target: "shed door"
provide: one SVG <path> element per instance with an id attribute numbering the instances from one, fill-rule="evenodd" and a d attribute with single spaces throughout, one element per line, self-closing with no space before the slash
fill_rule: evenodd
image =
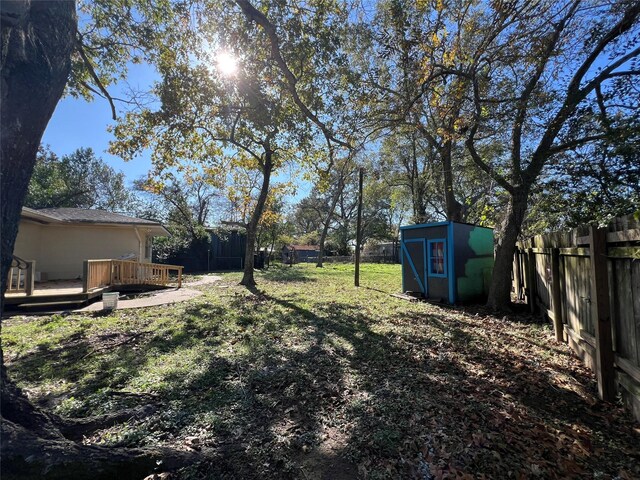
<path id="1" fill-rule="evenodd" d="M 403 259 L 405 274 L 411 281 L 406 286 L 408 291 L 414 291 L 411 285 L 413 283 L 426 297 L 427 293 L 427 255 L 425 239 L 407 239 L 401 241 L 401 246 L 403 253 Z"/>

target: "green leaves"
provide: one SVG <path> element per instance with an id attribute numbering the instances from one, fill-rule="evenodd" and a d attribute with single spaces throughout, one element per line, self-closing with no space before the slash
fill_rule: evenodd
<path id="1" fill-rule="evenodd" d="M 124 174 L 117 172 L 96 156 L 90 148 L 80 148 L 71 154 L 59 157 L 47 147 L 41 147 L 39 151 L 25 202 L 25 206 L 33 208 L 59 208 L 64 207 L 105 209 L 111 211 L 129 211 L 132 198 L 131 193 L 126 189 L 124 181 Z"/>

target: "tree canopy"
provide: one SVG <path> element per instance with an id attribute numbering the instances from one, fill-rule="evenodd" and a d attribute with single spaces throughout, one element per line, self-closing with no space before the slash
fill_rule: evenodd
<path id="1" fill-rule="evenodd" d="M 70 154 L 59 157 L 48 147 L 41 147 L 38 154 L 25 201 L 25 206 L 33 208 L 58 208 L 62 207 L 93 208 L 124 212 L 130 211 L 133 200 L 131 193 L 126 187 L 124 174 L 116 171 L 95 155 L 91 148 L 81 148 Z"/>

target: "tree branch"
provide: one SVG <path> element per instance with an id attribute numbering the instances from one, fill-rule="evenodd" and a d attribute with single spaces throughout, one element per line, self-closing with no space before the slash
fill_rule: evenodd
<path id="1" fill-rule="evenodd" d="M 469 134 L 465 142 L 465 144 L 475 164 L 497 182 L 504 189 L 512 195 L 514 192 L 514 188 L 506 179 L 481 158 L 475 147 L 475 135 L 479 125 L 482 112 L 482 107 L 480 101 L 480 94 L 477 79 L 474 78 L 472 82 L 474 95 L 475 115 L 475 119 L 470 129 Z"/>
<path id="2" fill-rule="evenodd" d="M 97 86 L 103 94 L 102 96 L 107 99 L 110 105 L 112 114 L 112 119 L 115 120 L 117 119 L 117 115 L 115 105 L 113 99 L 99 78 L 91 62 L 87 56 L 81 39 L 81 35 L 78 31 L 78 36 L 76 39 L 76 49 L 78 52 L 90 75 L 93 79 Z M 95 92 L 95 89 L 89 88 L 91 91 Z M 83 81 L 83 85 L 87 85 Z"/>
<path id="3" fill-rule="evenodd" d="M 610 136 L 610 134 L 600 134 L 596 135 L 593 135 L 570 141 L 562 144 L 556 145 L 552 147 L 548 150 L 551 155 L 555 154 L 578 147 L 591 142 L 604 139 Z"/>
<path id="4" fill-rule="evenodd" d="M 280 40 L 274 26 L 263 13 L 258 10 L 247 0 L 235 0 L 235 2 L 241 9 L 246 18 L 262 27 L 269 39 L 271 46 L 271 54 L 273 58 L 285 77 L 287 89 L 292 96 L 294 101 L 304 115 L 316 125 L 322 132 L 328 142 L 332 141 L 341 146 L 347 148 L 351 148 L 350 144 L 344 141 L 337 139 L 331 131 L 306 105 L 299 96 L 296 86 L 298 80 L 288 66 L 281 53 L 279 44 Z"/>
<path id="5" fill-rule="evenodd" d="M 640 3 L 635 2 L 625 13 L 622 19 L 608 31 L 608 33 L 601 39 L 576 72 L 572 79 L 568 88 L 568 92 L 574 92 L 579 90 L 580 83 L 600 55 L 609 44 L 625 32 L 630 29 L 640 12 Z M 601 75 L 607 70 L 611 71 L 619 66 L 619 64 L 612 69 L 604 69 Z"/>
<path id="6" fill-rule="evenodd" d="M 530 98 L 537 86 L 551 56 L 555 49 L 568 22 L 575 12 L 580 2 L 574 1 L 568 12 L 558 23 L 554 28 L 548 40 L 540 57 L 534 73 L 527 83 L 523 92 L 519 99 L 516 108 L 516 114 L 512 131 L 512 149 L 513 177 L 519 179 L 521 172 L 521 150 L 522 132 L 528 108 Z"/>
<path id="7" fill-rule="evenodd" d="M 558 134 L 565 123 L 575 110 L 578 104 L 616 69 L 640 53 L 640 46 L 634 49 L 611 64 L 604 69 L 581 89 L 580 85 L 584 77 L 607 46 L 616 39 L 631 29 L 640 14 L 640 2 L 634 2 L 627 10 L 620 21 L 613 25 L 598 43 L 577 70 L 567 89 L 565 99 L 563 104 L 548 125 L 532 156 L 526 171 L 527 176 L 535 178 L 539 173 L 544 165 L 546 159 L 551 155 L 550 150 Z"/>

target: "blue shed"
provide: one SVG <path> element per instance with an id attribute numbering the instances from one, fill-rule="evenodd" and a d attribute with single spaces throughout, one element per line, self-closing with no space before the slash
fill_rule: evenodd
<path id="1" fill-rule="evenodd" d="M 445 221 L 401 227 L 402 283 L 402 292 L 415 296 L 452 304 L 460 302 L 478 302 L 486 299 L 494 262 L 493 245 L 493 229 L 464 223 Z"/>

